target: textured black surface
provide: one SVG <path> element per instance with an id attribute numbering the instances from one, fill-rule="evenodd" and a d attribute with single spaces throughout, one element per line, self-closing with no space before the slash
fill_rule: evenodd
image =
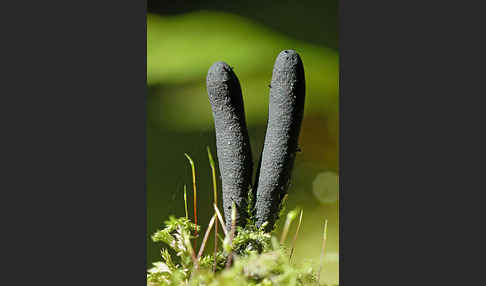
<path id="1" fill-rule="evenodd" d="M 236 202 L 237 210 L 237 214 L 236 221 L 237 225 L 242 226 L 246 223 L 247 214 L 246 213 L 248 192 L 251 184 L 252 172 L 252 159 L 250 146 L 245 117 L 241 88 L 238 79 L 228 64 L 221 62 L 217 62 L 210 67 L 207 77 L 207 89 L 209 98 L 212 108 L 215 126 L 217 151 L 220 172 L 222 179 L 223 198 L 224 216 L 228 231 L 231 225 L 231 211 L 232 201 Z"/>
<path id="2" fill-rule="evenodd" d="M 268 220 L 267 230 L 272 229 L 278 215 L 280 203 L 288 189 L 296 152 L 303 114 L 305 97 L 305 79 L 303 65 L 299 55 L 294 50 L 284 50 L 278 56 L 275 63 L 270 87 L 269 116 L 261 163 L 257 185 L 256 196 L 256 218 L 258 227 Z"/>

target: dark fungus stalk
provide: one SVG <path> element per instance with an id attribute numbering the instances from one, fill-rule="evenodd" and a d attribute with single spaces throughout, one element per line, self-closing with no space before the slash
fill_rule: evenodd
<path id="1" fill-rule="evenodd" d="M 248 133 L 246 123 L 241 88 L 238 79 L 230 66 L 223 62 L 217 62 L 210 67 L 207 76 L 207 89 L 210 103 L 211 103 L 215 126 L 217 151 L 220 172 L 222 179 L 222 189 L 224 214 L 228 232 L 231 228 L 231 214 L 232 202 L 236 203 L 236 226 L 244 226 L 246 222 L 247 198 L 252 176 L 252 159 Z"/>
<path id="2" fill-rule="evenodd" d="M 270 88 L 269 109 L 269 116 L 266 134 L 256 185 L 256 223 L 259 228 L 267 220 L 266 231 L 272 230 L 278 217 L 280 203 L 288 189 L 296 152 L 304 108 L 305 94 L 305 78 L 303 65 L 299 55 L 294 50 L 285 50 L 280 53 L 275 62 Z"/>

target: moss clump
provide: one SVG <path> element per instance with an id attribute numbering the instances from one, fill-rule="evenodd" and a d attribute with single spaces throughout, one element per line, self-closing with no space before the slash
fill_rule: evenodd
<path id="1" fill-rule="evenodd" d="M 258 229 L 252 225 L 248 225 L 246 228 L 237 227 L 237 234 L 233 240 L 232 245 L 232 251 L 238 256 L 245 257 L 254 254 L 261 254 L 262 252 L 271 251 L 271 234 L 264 232 L 262 228 Z"/>
<path id="2" fill-rule="evenodd" d="M 192 286 L 209 285 L 217 286 L 224 285 L 247 286 L 245 285 L 262 286 L 285 285 L 318 285 L 316 275 L 313 274 L 311 267 L 297 267 L 289 263 L 288 257 L 282 250 L 273 250 L 260 254 L 254 253 L 246 257 L 240 257 L 236 259 L 233 266 L 218 273 L 214 273 L 207 270 L 198 272 L 187 284 Z"/>
<path id="3" fill-rule="evenodd" d="M 175 252 L 177 258 L 173 258 L 168 249 L 162 249 L 161 254 L 162 260 L 154 263 L 153 267 L 148 270 L 147 281 L 147 286 L 186 285 L 196 286 L 209 285 L 215 286 L 232 285 L 276 286 L 281 285 L 318 285 L 317 277 L 310 265 L 296 265 L 290 263 L 288 253 L 271 234 L 265 232 L 262 227 L 257 229 L 252 223 L 243 228 L 237 228 L 237 234 L 230 243 L 227 236 L 225 240 L 226 247 L 216 253 L 216 271 L 212 272 L 215 260 L 214 254 L 209 254 L 197 259 L 189 241 L 195 238 L 191 234 L 200 228 L 185 218 L 179 218 L 171 217 L 166 223 L 165 228 L 156 232 L 152 237 L 154 242 L 162 242 Z M 225 266 L 229 255 L 233 255 L 233 263 L 230 268 Z"/>
<path id="4" fill-rule="evenodd" d="M 200 229 L 198 228 L 200 227 L 194 224 L 184 217 L 178 218 L 171 216 L 168 221 L 165 222 L 166 227 L 153 234 L 152 239 L 155 242 L 161 242 L 166 244 L 175 252 L 177 257 L 179 257 L 179 263 L 174 263 L 172 257 L 167 249 L 163 249 L 161 252 L 162 261 L 156 262 L 154 263 L 154 267 L 148 270 L 147 281 L 148 285 L 178 285 L 178 283 L 187 279 L 191 268 L 193 267 L 194 260 L 192 259 L 194 252 L 190 244 L 190 239 L 196 238 L 190 234 Z"/>

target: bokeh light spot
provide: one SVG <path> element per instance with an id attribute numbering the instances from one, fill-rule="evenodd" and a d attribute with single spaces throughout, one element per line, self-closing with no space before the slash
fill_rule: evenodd
<path id="1" fill-rule="evenodd" d="M 339 198 L 339 178 L 337 174 L 333 172 L 328 171 L 322 172 L 317 175 L 313 182 L 313 192 L 316 197 L 321 203 L 326 204 L 331 204 L 337 202 Z"/>

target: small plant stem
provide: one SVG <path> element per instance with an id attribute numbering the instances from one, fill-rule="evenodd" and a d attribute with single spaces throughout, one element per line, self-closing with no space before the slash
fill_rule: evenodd
<path id="1" fill-rule="evenodd" d="M 199 268 L 198 261 L 193 248 L 192 247 L 190 243 L 190 241 L 188 238 L 184 241 L 186 245 L 186 246 L 188 249 L 191 255 L 191 256 L 195 269 L 197 269 Z"/>
<path id="2" fill-rule="evenodd" d="M 288 216 L 287 218 L 284 226 L 284 228 L 281 236 L 280 243 L 281 245 L 285 242 L 288 231 L 290 226 L 291 221 Z"/>
<path id="3" fill-rule="evenodd" d="M 213 205 L 217 215 L 219 221 L 220 221 L 222 227 L 223 233 L 224 231 L 225 236 L 228 236 L 228 233 L 225 226 L 225 223 L 217 206 L 215 204 Z"/>
<path id="4" fill-rule="evenodd" d="M 218 204 L 217 197 L 217 184 L 215 166 L 214 162 L 209 146 L 207 146 L 208 155 L 212 171 L 213 187 L 214 204 L 216 205 Z M 216 222 L 215 226 L 214 239 L 214 255 L 213 272 L 217 271 L 216 270 L 216 259 L 218 247 L 217 239 L 218 231 L 218 225 Z M 217 216 L 216 212 L 215 211 L 215 216 Z"/>
<path id="5" fill-rule="evenodd" d="M 274 226 L 279 223 L 282 219 L 285 213 L 287 208 L 287 204 L 288 194 L 285 194 L 279 206 L 279 212 L 276 224 L 274 224 Z M 263 223 L 267 225 L 270 223 L 267 221 L 266 221 Z M 289 213 L 286 214 L 289 215 Z"/>
<path id="6" fill-rule="evenodd" d="M 184 185 L 184 194 L 185 210 L 185 216 L 187 220 L 188 218 L 188 213 L 187 198 L 187 194 L 186 185 Z"/>
<path id="7" fill-rule="evenodd" d="M 291 211 L 287 214 L 286 219 L 282 233 L 280 241 L 281 246 L 285 241 L 290 227 L 290 226 L 293 220 L 295 219 L 297 210 L 296 209 Z"/>
<path id="8" fill-rule="evenodd" d="M 193 161 L 189 155 L 185 153 L 185 155 L 189 161 L 192 171 L 193 186 L 194 200 L 194 216 L 195 224 L 198 225 L 197 218 L 197 197 L 196 182 L 196 178 L 194 162 Z M 195 238 L 194 243 L 194 249 L 198 248 L 197 247 L 197 241 Z M 198 236 L 197 229 L 195 232 L 195 236 L 197 237 Z"/>
<path id="9" fill-rule="evenodd" d="M 320 281 L 321 274 L 324 262 L 325 250 L 326 243 L 327 239 L 327 224 L 328 222 L 326 218 L 324 226 L 324 230 L 323 237 L 321 254 L 320 261 L 320 266 L 318 276 L 318 281 Z"/>
<path id="10" fill-rule="evenodd" d="M 293 238 L 291 250 L 289 258 L 289 263 L 291 259 L 295 248 L 295 244 L 297 239 L 301 224 L 302 220 L 303 212 L 303 208 L 300 213 L 299 221 L 297 227 L 296 231 Z"/>
<path id="11" fill-rule="evenodd" d="M 186 246 L 190 252 L 193 263 L 193 271 L 191 271 L 191 274 L 189 280 L 192 280 L 192 278 L 195 274 L 199 268 L 199 263 L 194 251 L 188 238 L 186 238 L 185 242 Z"/>
<path id="12" fill-rule="evenodd" d="M 213 215 L 210 221 L 207 229 L 202 242 L 199 252 L 197 256 L 197 260 L 199 260 L 203 253 L 205 246 L 206 243 L 210 233 L 215 221 L 216 217 L 216 215 Z"/>
<path id="13" fill-rule="evenodd" d="M 219 241 L 223 242 L 224 240 L 224 239 L 218 232 L 218 236 L 217 234 Z"/>
<path id="14" fill-rule="evenodd" d="M 231 227 L 229 244 L 232 245 L 232 242 L 234 238 L 236 226 L 236 205 L 233 201 L 232 205 L 231 222 Z M 228 261 L 227 259 L 226 267 L 227 269 L 231 266 L 232 262 L 233 254 L 232 248 L 231 246 L 231 250 L 228 256 Z"/>

